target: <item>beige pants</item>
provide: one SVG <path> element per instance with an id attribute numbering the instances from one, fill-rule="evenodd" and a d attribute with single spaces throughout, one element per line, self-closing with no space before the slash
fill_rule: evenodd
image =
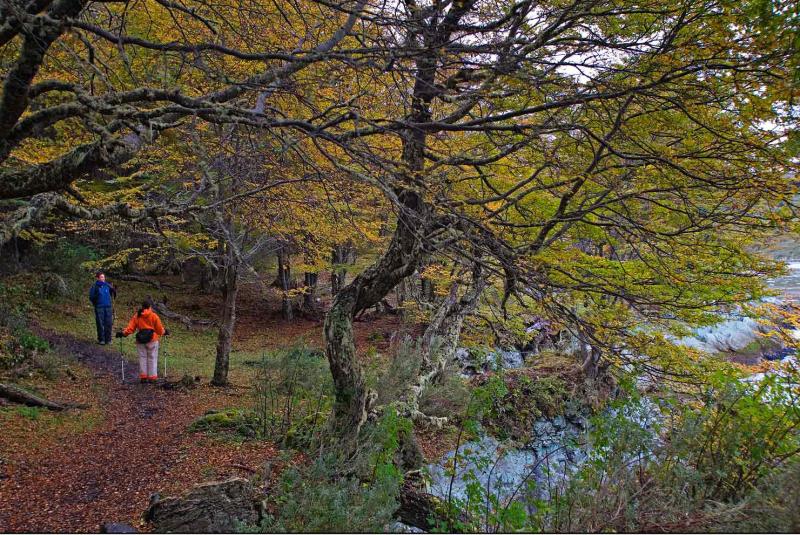
<path id="1" fill-rule="evenodd" d="M 159 342 L 157 341 L 153 341 L 146 344 L 136 344 L 137 350 L 139 357 L 140 377 L 156 378 L 158 374 L 157 369 Z"/>

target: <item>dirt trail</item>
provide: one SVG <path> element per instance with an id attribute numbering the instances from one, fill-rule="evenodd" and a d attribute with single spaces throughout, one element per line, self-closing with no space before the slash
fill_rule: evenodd
<path id="1" fill-rule="evenodd" d="M 203 387 L 189 394 L 168 391 L 156 385 L 138 385 L 137 368 L 133 363 L 126 363 L 125 384 L 120 382 L 120 355 L 117 351 L 76 339 L 71 336 L 39 330 L 38 334 L 48 339 L 58 352 L 72 355 L 95 373 L 95 379 L 106 393 L 108 399 L 96 401 L 101 405 L 103 419 L 97 426 L 33 453 L 23 455 L 0 451 L 3 457 L 18 457 L 8 466 L 0 466 L 0 532 L 50 531 L 96 532 L 101 523 L 116 521 L 138 523 L 152 492 L 164 487 L 165 482 L 201 480 L 203 462 L 210 460 L 210 455 L 223 462 L 254 462 L 251 453 L 257 451 L 258 459 L 269 454 L 268 446 L 262 443 L 228 452 L 219 449 L 232 449 L 231 445 L 205 444 L 202 438 L 186 433 L 188 424 L 211 406 L 218 406 L 226 392 Z"/>

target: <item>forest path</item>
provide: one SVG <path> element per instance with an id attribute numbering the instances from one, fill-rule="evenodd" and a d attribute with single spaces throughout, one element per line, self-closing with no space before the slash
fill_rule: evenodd
<path id="1" fill-rule="evenodd" d="M 80 340 L 70 335 L 37 329 L 36 334 L 48 340 L 57 352 L 72 356 L 91 371 L 96 385 L 85 385 L 99 392 L 92 404 L 103 414 L 98 423 L 81 432 L 71 434 L 28 452 L 2 450 L 8 448 L 26 450 L 25 437 L 19 435 L 17 444 L 0 442 L 0 532 L 18 531 L 59 532 L 96 532 L 104 522 L 127 522 L 143 527 L 141 516 L 148 504 L 150 494 L 163 488 L 166 482 L 185 486 L 211 475 L 212 468 L 207 463 L 213 459 L 215 466 L 240 465 L 251 466 L 275 455 L 274 447 L 265 443 L 229 444 L 186 432 L 188 425 L 209 408 L 236 402 L 244 393 L 214 389 L 204 385 L 188 393 L 164 389 L 161 384 L 138 384 L 138 365 L 125 361 L 125 383 L 121 382 L 121 354 L 115 349 Z M 57 393 L 48 394 L 61 401 L 65 401 Z"/>

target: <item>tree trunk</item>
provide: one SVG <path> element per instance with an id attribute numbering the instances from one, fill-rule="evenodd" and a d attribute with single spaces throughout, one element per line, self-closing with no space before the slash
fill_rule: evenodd
<path id="1" fill-rule="evenodd" d="M 230 250 L 227 254 L 222 293 L 224 301 L 219 330 L 214 375 L 211 383 L 216 386 L 225 386 L 228 382 L 229 361 L 236 316 L 236 300 L 238 292 L 238 271 L 239 267 L 233 254 Z"/>
<path id="2" fill-rule="evenodd" d="M 342 252 L 342 246 L 340 245 L 333 248 L 331 256 L 331 262 L 332 266 L 331 275 L 331 292 L 334 297 L 339 292 L 344 285 L 344 277 L 345 273 L 337 266 L 344 263 Z"/>
<path id="3" fill-rule="evenodd" d="M 357 314 L 381 301 L 400 281 L 414 272 L 423 254 L 419 238 L 422 222 L 427 221 L 429 209 L 416 192 L 404 191 L 399 196 L 407 213 L 414 213 L 413 217 L 403 218 L 398 223 L 388 249 L 377 263 L 364 270 L 353 281 L 338 292 L 325 319 L 324 331 L 326 351 L 335 387 L 335 399 L 328 429 L 329 439 L 346 453 L 354 452 L 357 444 L 359 432 L 367 417 L 369 410 L 377 397 L 375 393 L 367 390 L 362 370 L 356 359 L 353 331 L 353 320 Z"/>
<path id="4" fill-rule="evenodd" d="M 433 281 L 429 278 L 420 274 L 420 294 L 421 300 L 425 303 L 431 303 L 435 302 L 434 285 Z"/>
<path id="5" fill-rule="evenodd" d="M 306 314 L 315 314 L 317 310 L 316 297 L 316 290 L 318 279 L 318 273 L 306 272 L 304 276 L 304 283 L 305 287 L 303 299 L 303 309 Z"/>
<path id="6" fill-rule="evenodd" d="M 472 282 L 460 298 L 458 292 L 460 284 L 456 282 L 452 285 L 449 294 L 440 304 L 423 334 L 421 346 L 422 360 L 417 380 L 401 396 L 400 412 L 414 419 L 431 419 L 419 412 L 419 399 L 429 384 L 440 379 L 448 362 L 454 358 L 465 319 L 475 308 L 487 282 L 480 267 L 476 265 L 473 269 Z M 444 422 L 440 418 L 436 425 Z"/>
<path id="7" fill-rule="evenodd" d="M 42 407 L 56 411 L 62 411 L 71 408 L 87 408 L 86 405 L 67 404 L 57 403 L 41 397 L 13 384 L 6 384 L 0 383 L 0 397 L 7 399 L 11 401 L 29 406 L 38 407 Z"/>
<path id="8" fill-rule="evenodd" d="M 355 250 L 351 243 L 337 245 L 333 249 L 331 259 L 333 266 L 331 274 L 331 289 L 332 295 L 336 295 L 344 286 L 346 281 L 346 270 L 340 266 L 347 264 L 352 264 L 355 260 Z"/>
<path id="9" fill-rule="evenodd" d="M 581 345 L 581 351 L 583 359 L 582 370 L 587 377 L 594 379 L 598 377 L 600 365 L 602 358 L 602 352 L 600 348 L 595 346 L 592 342 L 594 337 L 594 330 L 589 327 L 585 327 L 584 337 L 579 338 Z"/>
<path id="10" fill-rule="evenodd" d="M 353 322 L 355 315 L 381 301 L 397 284 L 416 270 L 427 253 L 425 239 L 431 229 L 434 217 L 432 209 L 418 192 L 416 185 L 424 181 L 426 134 L 425 129 L 409 128 L 402 132 L 402 159 L 407 167 L 406 175 L 400 177 L 395 193 L 399 205 L 398 218 L 389 247 L 379 261 L 362 272 L 336 295 L 325 322 L 324 330 L 327 356 L 335 385 L 335 399 L 329 424 L 328 435 L 346 455 L 355 452 L 361 427 L 366 420 L 370 406 L 378 396 L 366 389 L 363 373 L 355 357 Z M 413 123 L 425 123 L 431 120 L 430 105 L 438 90 L 435 83 L 437 64 L 436 53 L 419 55 L 415 61 L 415 82 L 408 119 Z M 471 4 L 469 0 L 454 8 L 452 21 L 456 23 Z M 447 26 L 438 37 L 442 41 L 431 48 L 436 48 L 448 40 L 452 28 Z"/>
<path id="11" fill-rule="evenodd" d="M 291 268 L 289 256 L 283 248 L 278 254 L 278 277 L 279 285 L 282 291 L 282 316 L 284 320 L 291 321 L 294 317 L 294 310 L 292 299 L 289 293 L 292 287 L 291 272 Z"/>
<path id="12" fill-rule="evenodd" d="M 593 345 L 584 343 L 583 346 L 583 359 L 582 370 L 587 377 L 591 379 L 596 379 L 599 375 L 600 365 L 602 354 L 601 350 Z"/>
<path id="13" fill-rule="evenodd" d="M 28 107 L 31 84 L 36 77 L 50 47 L 63 33 L 67 26 L 62 23 L 65 19 L 77 17 L 85 6 L 85 2 L 80 0 L 64 0 L 51 6 L 47 13 L 50 23 L 42 23 L 42 17 L 35 17 L 23 33 L 16 62 L 10 65 L 4 80 L 2 95 L 0 97 L 0 162 L 5 162 L 14 146 L 13 142 L 9 142 L 9 136 L 20 118 Z M 2 2 L 5 6 L 14 5 L 9 2 Z"/>
<path id="14" fill-rule="evenodd" d="M 399 496 L 399 507 L 396 514 L 403 523 L 420 529 L 424 531 L 432 531 L 438 527 L 452 525 L 445 513 L 448 509 L 446 502 L 424 491 L 424 483 L 418 471 L 406 474 Z"/>

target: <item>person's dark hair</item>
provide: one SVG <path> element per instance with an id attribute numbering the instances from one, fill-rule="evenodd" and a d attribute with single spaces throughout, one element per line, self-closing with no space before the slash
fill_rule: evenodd
<path id="1" fill-rule="evenodd" d="M 141 307 L 138 312 L 136 316 L 141 316 L 143 312 L 147 309 L 152 308 L 152 303 L 149 299 L 141 302 Z"/>
<path id="2" fill-rule="evenodd" d="M 100 270 L 96 272 L 95 275 L 96 278 L 99 278 L 100 275 L 105 274 L 104 271 Z"/>

